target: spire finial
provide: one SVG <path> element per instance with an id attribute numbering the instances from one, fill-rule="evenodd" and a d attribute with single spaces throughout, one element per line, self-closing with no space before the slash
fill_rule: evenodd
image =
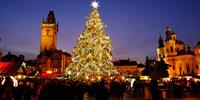
<path id="1" fill-rule="evenodd" d="M 166 27 L 166 31 L 171 31 L 171 27 L 169 25 Z"/>
<path id="2" fill-rule="evenodd" d="M 98 2 L 95 0 L 91 2 L 91 7 L 92 5 L 93 9 L 98 9 L 99 6 L 99 2 Z"/>

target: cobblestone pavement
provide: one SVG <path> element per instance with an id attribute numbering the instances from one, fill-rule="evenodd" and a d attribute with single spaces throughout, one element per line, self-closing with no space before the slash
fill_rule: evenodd
<path id="1" fill-rule="evenodd" d="M 123 100 L 144 100 L 144 95 L 142 94 L 137 94 L 137 95 L 132 92 L 128 92 L 124 93 L 124 95 Z M 196 94 L 192 94 L 192 95 L 188 93 L 184 93 L 183 97 L 180 99 L 183 100 L 200 100 L 200 93 Z M 167 94 L 167 96 L 165 100 L 180 100 L 179 98 L 175 98 L 173 94 L 171 93 L 172 94 Z M 109 100 L 117 100 L 119 99 L 115 96 L 109 96 Z"/>

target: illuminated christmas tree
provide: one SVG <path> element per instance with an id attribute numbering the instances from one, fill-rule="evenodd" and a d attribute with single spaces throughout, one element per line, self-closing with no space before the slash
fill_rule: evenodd
<path id="1" fill-rule="evenodd" d="M 88 79 L 90 78 L 99 79 L 102 77 L 108 77 L 111 75 L 116 75 L 117 73 L 117 71 L 114 66 L 112 60 L 112 49 L 111 42 L 109 37 L 104 31 L 105 25 L 102 21 L 99 14 L 98 9 L 98 2 L 94 1 L 91 5 L 93 8 L 91 12 L 89 14 L 86 19 L 87 19 L 86 26 L 83 33 L 81 34 L 80 35 L 77 40 L 77 44 L 74 48 L 72 52 L 72 62 L 66 70 L 66 73 L 69 75 L 73 76 L 78 79 L 84 79 L 84 78 Z"/>

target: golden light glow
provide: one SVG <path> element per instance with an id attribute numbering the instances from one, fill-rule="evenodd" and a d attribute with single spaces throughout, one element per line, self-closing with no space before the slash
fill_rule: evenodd
<path id="1" fill-rule="evenodd" d="M 148 76 L 140 76 L 140 80 L 150 80 L 150 77 Z"/>
<path id="2" fill-rule="evenodd" d="M 172 79 L 170 78 L 162 78 L 162 80 L 166 81 L 170 81 Z"/>
<path id="3" fill-rule="evenodd" d="M 101 76 L 98 76 L 98 80 L 101 80 Z"/>
<path id="4" fill-rule="evenodd" d="M 47 70 L 47 72 L 45 73 L 51 74 L 53 72 L 51 70 Z"/>
<path id="5" fill-rule="evenodd" d="M 125 80 L 125 78 L 126 77 L 122 76 L 122 80 Z"/>
<path id="6" fill-rule="evenodd" d="M 68 71 L 68 74 L 71 75 L 71 71 Z"/>
<path id="7" fill-rule="evenodd" d="M 87 81 L 89 78 L 89 76 L 87 75 L 85 77 Z"/>
<path id="8" fill-rule="evenodd" d="M 24 76 L 20 75 L 15 76 L 19 79 L 24 78 L 22 77 Z"/>
<path id="9" fill-rule="evenodd" d="M 76 45 L 73 49 L 72 52 L 72 63 L 67 67 L 66 72 L 71 71 L 71 74 L 76 76 L 73 77 L 80 79 L 80 80 L 87 79 L 85 75 L 87 75 L 94 80 L 98 80 L 102 78 L 103 77 L 109 77 L 110 75 L 114 75 L 118 74 L 116 69 L 113 64 L 112 55 L 112 47 L 111 43 L 110 38 L 104 31 L 105 25 L 101 20 L 101 18 L 97 9 L 99 5 L 98 6 L 98 2 L 94 1 L 93 1 L 91 5 L 93 8 L 92 13 L 91 11 L 87 17 L 87 19 L 86 26 L 82 34 L 78 37 Z"/>

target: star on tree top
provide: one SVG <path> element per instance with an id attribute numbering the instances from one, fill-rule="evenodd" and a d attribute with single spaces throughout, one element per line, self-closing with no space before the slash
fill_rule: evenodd
<path id="1" fill-rule="evenodd" d="M 94 1 L 92 2 L 91 3 L 92 8 L 93 6 L 93 9 L 98 9 L 99 5 L 99 2 Z"/>

